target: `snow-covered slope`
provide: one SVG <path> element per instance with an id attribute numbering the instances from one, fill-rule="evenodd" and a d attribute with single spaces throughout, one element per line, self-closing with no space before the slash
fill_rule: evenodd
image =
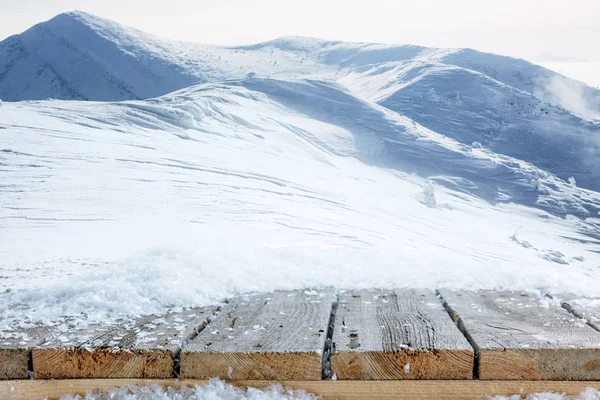
<path id="1" fill-rule="evenodd" d="M 464 49 L 433 49 L 415 46 L 398 46 L 320 41 L 315 39 L 287 37 L 255 45 L 230 48 L 166 41 L 104 19 L 80 12 L 70 12 L 58 16 L 0 43 L 0 99 L 11 100 L 58 98 L 63 99 L 108 100 L 142 99 L 162 95 L 198 82 L 216 82 L 253 76 L 282 79 L 309 78 L 341 83 L 357 97 L 372 100 L 439 133 L 468 145 L 476 142 L 495 152 L 529 162 L 566 180 L 572 176 L 581 187 L 600 190 L 600 122 L 589 119 L 600 118 L 600 91 L 525 61 Z"/>
<path id="2" fill-rule="evenodd" d="M 54 101 L 5 103 L 0 110 L 0 162 L 2 177 L 0 203 L 1 308 L 5 310 L 0 328 L 22 323 L 24 318 L 49 321 L 78 316 L 77 323 L 111 319 L 129 314 L 159 312 L 168 307 L 206 304 L 239 292 L 315 286 L 363 287 L 382 286 L 510 288 L 599 295 L 600 262 L 599 193 L 570 186 L 559 178 L 528 163 L 481 148 L 463 145 L 369 100 L 359 99 L 340 84 L 313 80 L 248 79 L 193 86 L 157 99 L 112 103 Z"/>
<path id="3" fill-rule="evenodd" d="M 170 49 L 167 43 L 135 30 L 84 13 L 74 12 L 59 15 L 47 22 L 38 24 L 20 35 L 10 37 L 0 44 L 0 59 L 3 64 L 0 71 L 0 98 L 10 101 L 28 99 L 43 99 L 48 98 L 94 100 L 115 100 L 145 98 L 160 95 L 193 83 L 198 78 L 188 76 L 184 67 L 176 64 L 176 60 L 169 60 Z"/>
<path id="4" fill-rule="evenodd" d="M 406 77 L 406 70 L 395 71 L 393 76 L 388 76 L 386 88 L 373 94 L 374 99 L 381 105 L 411 118 L 430 129 L 468 145 L 475 142 L 496 152 L 527 161 L 556 174 L 566 181 L 572 175 L 580 186 L 600 190 L 600 123 L 583 119 L 561 108 L 538 99 L 534 95 L 503 83 L 475 71 L 446 65 L 423 63 L 418 69 L 412 68 Z M 346 76 L 345 81 L 367 83 L 370 72 L 356 76 Z"/>

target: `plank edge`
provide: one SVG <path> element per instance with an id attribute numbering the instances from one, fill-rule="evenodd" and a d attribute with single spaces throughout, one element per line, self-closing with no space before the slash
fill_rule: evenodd
<path id="1" fill-rule="evenodd" d="M 251 387 L 262 388 L 275 384 L 296 389 L 302 389 L 312 393 L 323 395 L 325 399 L 336 398 L 354 400 L 367 398 L 380 399 L 438 399 L 441 392 L 459 399 L 469 399 L 499 395 L 528 394 L 542 392 L 554 392 L 569 395 L 578 395 L 589 387 L 600 390 L 600 381 L 477 381 L 415 380 L 401 381 L 335 381 L 331 380 L 313 381 L 272 381 L 241 380 L 225 382 L 243 388 Z M 134 385 L 144 385 L 155 384 L 179 388 L 183 386 L 205 385 L 209 381 L 188 379 L 183 380 L 171 379 L 76 379 L 74 380 L 24 380 L 0 381 L 0 393 L 7 393 L 9 400 L 19 400 L 38 399 L 45 396 L 52 400 L 64 395 L 84 395 L 87 391 Z"/>

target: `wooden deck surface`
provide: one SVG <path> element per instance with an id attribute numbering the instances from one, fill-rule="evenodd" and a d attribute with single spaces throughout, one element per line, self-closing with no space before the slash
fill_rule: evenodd
<path id="1" fill-rule="evenodd" d="M 495 387 L 485 381 L 522 381 L 525 388 L 538 387 L 532 381 L 555 381 L 548 388 L 560 388 L 564 381 L 584 381 L 567 387 L 581 389 L 600 380 L 600 301 L 592 299 L 553 298 L 515 292 L 428 290 L 360 290 L 306 289 L 232 298 L 218 310 L 214 307 L 178 310 L 109 326 L 95 326 L 82 330 L 60 330 L 49 327 L 36 327 L 3 334 L 0 344 L 0 378 L 16 387 L 64 388 L 67 383 L 46 384 L 41 379 L 64 379 L 78 389 L 106 378 L 203 379 L 214 377 L 239 382 L 293 381 L 325 393 L 333 386 L 358 393 L 374 384 L 383 392 L 399 384 L 408 391 L 412 386 L 397 381 L 420 380 L 423 390 L 434 387 L 429 381 L 447 380 L 472 381 L 482 386 L 463 386 L 471 396 L 475 389 Z M 14 381 L 32 376 L 35 381 Z"/>
<path id="2" fill-rule="evenodd" d="M 554 304 L 550 301 L 543 301 L 529 294 L 498 292 L 458 292 L 442 290 L 440 292 L 455 319 L 459 320 L 464 331 L 469 335 L 472 345 L 478 353 L 478 378 L 483 379 L 564 380 L 600 380 L 600 333 L 559 305 Z"/>
<path id="3" fill-rule="evenodd" d="M 333 300 L 333 289 L 324 290 L 284 291 L 233 300 L 213 323 L 196 337 L 186 346 L 181 355 L 181 378 L 208 379 L 212 377 L 219 377 L 223 379 L 320 380 L 322 376 L 322 359 Z"/>
<path id="4" fill-rule="evenodd" d="M 339 294 L 333 338 L 334 350 L 331 357 L 331 371 L 341 380 L 377 379 L 381 380 L 400 379 L 473 379 L 474 353 L 472 347 L 449 317 L 433 291 L 429 290 L 362 290 L 360 291 L 345 291 Z"/>
<path id="5" fill-rule="evenodd" d="M 80 378 L 170 378 L 174 376 L 174 363 L 185 341 L 195 336 L 197 331 L 203 329 L 209 317 L 216 311 L 216 307 L 188 309 L 160 316 L 156 315 L 143 318 L 131 326 L 114 326 L 109 328 L 95 327 L 86 329 L 82 332 L 76 331 L 53 336 L 32 350 L 32 364 L 35 379 Z"/>

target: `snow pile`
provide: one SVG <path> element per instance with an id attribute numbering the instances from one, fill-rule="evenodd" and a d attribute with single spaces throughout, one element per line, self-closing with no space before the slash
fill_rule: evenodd
<path id="1" fill-rule="evenodd" d="M 285 388 L 280 385 L 273 385 L 263 389 L 250 388 L 244 390 L 226 383 L 218 379 L 211 379 L 207 385 L 190 387 L 184 386 L 178 389 L 171 387 L 166 388 L 158 385 L 140 386 L 131 385 L 120 388 L 114 388 L 106 389 L 100 392 L 88 392 L 85 396 L 73 395 L 62 396 L 59 400 L 166 400 L 283 400 L 315 400 L 319 398 L 302 390 L 294 390 L 290 388 Z"/>

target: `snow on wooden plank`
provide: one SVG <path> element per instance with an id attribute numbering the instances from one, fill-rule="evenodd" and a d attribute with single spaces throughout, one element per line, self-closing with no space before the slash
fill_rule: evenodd
<path id="1" fill-rule="evenodd" d="M 206 307 L 173 311 L 164 315 L 154 315 L 145 317 L 130 324 L 112 327 L 94 326 L 84 330 L 76 330 L 59 335 L 33 349 L 32 354 L 34 374 L 35 379 L 76 378 L 169 378 L 175 376 L 174 366 L 178 355 L 184 342 L 195 336 L 198 330 L 202 329 L 211 315 L 216 311 L 217 307 Z"/>
<path id="2" fill-rule="evenodd" d="M 2 331 L 0 342 L 0 380 L 5 379 L 29 379 L 30 370 L 30 362 L 32 349 L 45 341 L 53 328 L 45 326 L 35 326 L 28 328 L 23 328 Z"/>
<path id="3" fill-rule="evenodd" d="M 244 379 L 319 380 L 322 376 L 322 359 L 333 299 L 333 289 L 317 290 L 279 291 L 272 293 L 234 299 L 211 324 L 184 348 L 181 354 L 181 378 L 205 379 L 215 377 L 226 379 Z"/>
<path id="4" fill-rule="evenodd" d="M 565 380 L 600 380 L 600 334 L 585 323 L 551 300 L 524 293 L 485 291 L 478 292 L 440 290 L 450 313 L 469 338 L 479 354 L 478 363 L 478 374 L 481 379 Z"/>
<path id="5" fill-rule="evenodd" d="M 454 324 L 433 291 L 429 290 L 362 290 L 340 292 L 338 301 L 333 338 L 334 351 L 331 357 L 331 369 L 338 379 L 348 380 L 375 379 L 379 380 L 400 379 L 473 379 L 474 353 L 472 347 Z"/>

